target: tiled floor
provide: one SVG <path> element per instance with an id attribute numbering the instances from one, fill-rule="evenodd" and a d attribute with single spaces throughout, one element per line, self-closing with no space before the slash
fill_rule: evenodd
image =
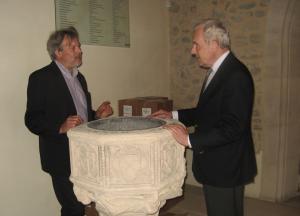
<path id="1" fill-rule="evenodd" d="M 184 191 L 184 196 L 182 197 L 167 201 L 166 205 L 162 208 L 160 212 L 160 216 L 207 216 L 206 212 L 204 200 L 202 193 L 202 189 L 194 186 L 186 185 Z M 300 197 L 297 197 L 285 203 L 276 203 L 265 201 L 249 198 L 245 198 L 245 216 L 300 216 Z"/>

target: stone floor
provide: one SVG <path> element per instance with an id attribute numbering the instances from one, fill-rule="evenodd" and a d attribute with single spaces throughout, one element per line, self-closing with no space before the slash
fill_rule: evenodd
<path id="1" fill-rule="evenodd" d="M 186 185 L 184 191 L 184 196 L 167 201 L 166 205 L 162 208 L 160 212 L 160 216 L 207 216 L 205 206 L 205 205 L 201 187 Z M 300 196 L 293 199 L 283 203 L 276 203 L 249 198 L 245 198 L 245 216 L 300 216 Z"/>

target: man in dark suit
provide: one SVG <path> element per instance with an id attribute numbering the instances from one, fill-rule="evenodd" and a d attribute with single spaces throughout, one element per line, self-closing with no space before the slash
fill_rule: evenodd
<path id="1" fill-rule="evenodd" d="M 39 137 L 39 146 L 42 169 L 51 175 L 54 190 L 57 198 L 61 206 L 61 216 L 68 216 L 98 215 L 97 211 L 89 206 L 84 205 L 78 201 L 73 191 L 73 183 L 69 180 L 70 172 L 69 142 L 67 135 L 68 130 L 84 122 L 100 118 L 107 117 L 112 114 L 112 109 L 109 102 L 105 102 L 95 111 L 92 110 L 91 96 L 89 92 L 85 78 L 77 69 L 82 63 L 82 51 L 77 30 L 73 27 L 70 27 L 53 32 L 50 36 L 47 43 L 47 49 L 52 61 L 50 64 L 32 73 L 29 78 L 27 93 L 27 107 L 25 115 L 25 123 L 28 129 Z"/>
<path id="2" fill-rule="evenodd" d="M 195 26 L 194 33 L 193 44 L 191 52 L 198 60 L 200 66 L 204 68 L 208 69 L 208 74 L 203 85 L 197 106 L 194 108 L 168 112 L 161 110 L 153 114 L 152 117 L 169 118 L 174 118 L 178 119 L 186 126 L 195 126 L 195 133 L 188 135 L 185 127 L 176 125 L 166 126 L 166 129 L 170 130 L 176 140 L 181 144 L 193 150 L 193 173 L 197 181 L 203 184 L 204 193 L 208 216 L 243 216 L 244 185 L 253 181 L 257 172 L 255 155 L 251 129 L 251 120 L 254 97 L 254 84 L 250 73 L 245 65 L 238 60 L 230 50 L 230 41 L 228 32 L 221 22 L 213 19 L 208 19 Z"/>

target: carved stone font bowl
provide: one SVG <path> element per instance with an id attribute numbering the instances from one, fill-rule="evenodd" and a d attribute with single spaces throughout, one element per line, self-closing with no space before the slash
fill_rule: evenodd
<path id="1" fill-rule="evenodd" d="M 158 215 L 160 208 L 165 204 L 166 200 L 172 198 L 182 195 L 182 187 L 186 173 L 185 168 L 184 147 L 178 144 L 169 132 L 161 126 L 168 124 L 179 124 L 179 121 L 169 120 L 152 119 L 140 117 L 120 117 L 118 118 L 110 118 L 98 120 L 81 125 L 69 131 L 68 135 L 70 142 L 71 174 L 71 180 L 74 184 L 74 190 L 78 200 L 86 204 L 95 201 L 98 212 L 102 215 L 109 216 L 120 215 L 133 216 Z"/>

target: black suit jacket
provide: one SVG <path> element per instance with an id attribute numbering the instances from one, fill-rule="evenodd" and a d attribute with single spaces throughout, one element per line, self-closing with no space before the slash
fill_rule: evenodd
<path id="1" fill-rule="evenodd" d="M 52 62 L 51 64 L 32 73 L 29 78 L 27 93 L 27 107 L 25 115 L 25 124 L 31 132 L 39 136 L 39 146 L 42 169 L 47 172 L 53 175 L 68 176 L 70 175 L 69 141 L 66 134 L 59 134 L 59 130 L 61 125 L 69 115 L 77 115 L 75 105 L 67 85 L 61 72 L 55 62 Z M 82 74 L 78 73 L 78 78 L 86 97 L 88 112 L 88 119 L 90 120 L 94 119 L 94 112 L 91 107 L 91 97 L 88 91 L 86 80 Z"/>
<path id="2" fill-rule="evenodd" d="M 245 184 L 252 181 L 257 172 L 254 148 L 251 131 L 251 120 L 254 97 L 254 87 L 252 78 L 250 73 L 244 64 L 239 61 L 232 53 L 229 53 L 206 89 L 200 96 L 198 104 L 195 108 L 189 109 L 179 110 L 179 120 L 187 126 L 196 125 L 195 132 L 189 136 L 193 152 L 193 172 L 197 181 L 204 184 L 220 187 L 232 187 Z"/>

